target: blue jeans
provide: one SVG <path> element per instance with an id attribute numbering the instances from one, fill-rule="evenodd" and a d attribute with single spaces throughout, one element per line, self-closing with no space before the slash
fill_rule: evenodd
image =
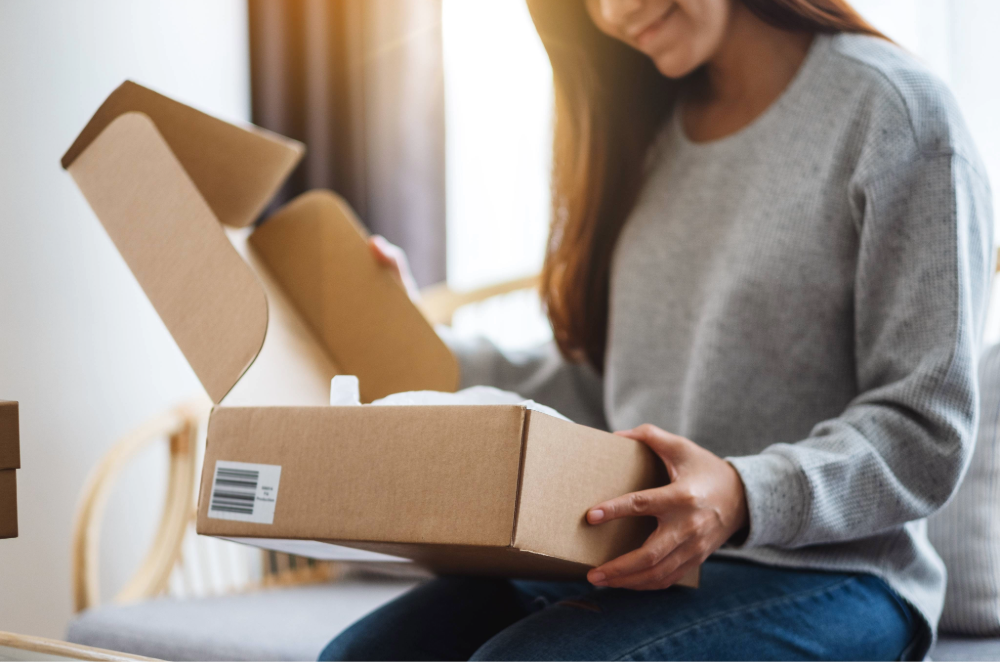
<path id="1" fill-rule="evenodd" d="M 929 644 L 929 633 L 922 619 L 881 580 L 873 576 L 780 569 L 714 557 L 704 564 L 700 589 L 677 587 L 651 592 L 596 588 L 586 583 L 518 581 L 480 578 L 443 577 L 422 585 L 361 619 L 333 640 L 321 654 L 320 660 L 773 660 L 803 659 L 875 660 L 922 659 Z"/>

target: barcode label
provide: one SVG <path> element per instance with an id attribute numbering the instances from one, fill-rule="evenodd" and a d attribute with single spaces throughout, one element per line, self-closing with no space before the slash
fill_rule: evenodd
<path id="1" fill-rule="evenodd" d="M 225 461 L 219 460 L 216 464 L 212 487 L 208 514 L 210 518 L 269 524 L 273 521 L 281 470 L 281 466 Z"/>

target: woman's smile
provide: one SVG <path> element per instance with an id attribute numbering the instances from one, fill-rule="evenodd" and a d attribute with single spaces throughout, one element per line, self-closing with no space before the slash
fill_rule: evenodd
<path id="1" fill-rule="evenodd" d="M 631 35 L 635 41 L 636 47 L 648 54 L 648 48 L 664 30 L 671 18 L 676 12 L 678 5 L 676 2 L 670 5 L 663 14 L 662 14 L 651 23 L 635 32 Z"/>
<path id="2" fill-rule="evenodd" d="M 675 79 L 682 78 L 706 63 L 722 49 L 734 13 L 751 13 L 734 0 L 586 0 L 585 7 L 594 24 L 607 35 L 619 40 L 650 58 L 663 76 Z"/>

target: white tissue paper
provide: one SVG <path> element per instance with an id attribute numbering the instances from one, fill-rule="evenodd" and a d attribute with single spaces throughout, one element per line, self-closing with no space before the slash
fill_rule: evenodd
<path id="1" fill-rule="evenodd" d="M 431 391 L 413 391 L 397 393 L 372 402 L 371 406 L 468 405 L 484 405 L 507 404 L 522 405 L 529 409 L 537 411 L 568 421 L 569 419 L 550 407 L 534 402 L 515 393 L 487 386 L 473 386 L 454 393 Z M 354 376 L 335 376 L 331 383 L 330 405 L 335 406 L 359 405 L 359 385 L 358 378 Z"/>

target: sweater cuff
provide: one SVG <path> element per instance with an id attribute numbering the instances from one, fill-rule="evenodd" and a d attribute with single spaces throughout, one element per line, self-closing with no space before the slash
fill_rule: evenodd
<path id="1" fill-rule="evenodd" d="M 459 364 L 460 376 L 459 390 L 477 385 L 492 385 L 494 380 L 495 355 L 496 351 L 488 342 L 480 338 L 459 338 L 450 327 L 438 324 L 434 327 L 438 335 L 454 354 Z"/>
<path id="2" fill-rule="evenodd" d="M 786 457 L 775 453 L 763 453 L 758 455 L 725 458 L 739 474 L 744 485 L 749 516 L 749 531 L 746 539 L 737 548 L 749 548 L 763 546 L 790 546 L 801 531 L 808 509 L 808 492 L 801 469 Z"/>

